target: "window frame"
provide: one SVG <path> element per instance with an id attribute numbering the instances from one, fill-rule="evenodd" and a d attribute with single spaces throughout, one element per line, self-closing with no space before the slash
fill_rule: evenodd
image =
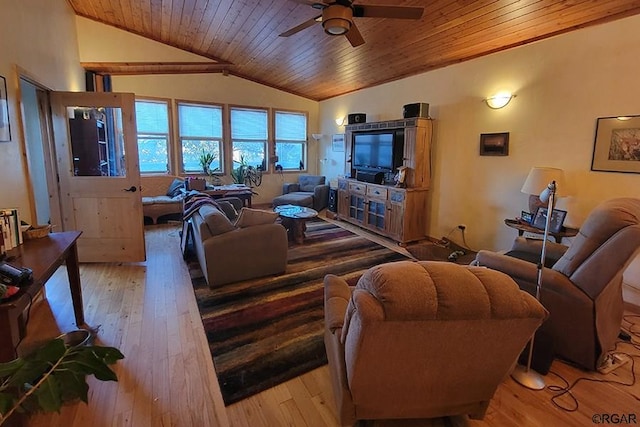
<path id="1" fill-rule="evenodd" d="M 287 173 L 287 172 L 294 173 L 302 173 L 310 171 L 308 163 L 309 159 L 309 115 L 308 111 L 276 108 L 272 108 L 272 126 L 273 142 L 272 155 L 277 156 L 277 148 L 279 142 L 276 137 L 277 133 L 276 118 L 277 113 L 301 115 L 305 117 L 305 133 L 304 140 L 282 140 L 281 143 L 300 143 L 302 146 L 302 159 L 304 166 L 302 169 L 298 168 L 284 168 L 283 166 L 282 172 Z M 274 169 L 279 162 L 272 162 L 272 166 Z"/>
<path id="2" fill-rule="evenodd" d="M 166 135 L 167 151 L 167 171 L 140 171 L 140 175 L 169 175 L 173 173 L 173 159 L 175 158 L 173 132 L 173 106 L 172 99 L 166 98 L 143 96 L 135 96 L 134 109 L 135 111 L 135 102 L 160 103 L 166 104 L 167 110 L 167 131 Z M 140 138 L 140 134 L 137 130 L 137 118 L 136 120 L 136 142 L 138 146 L 138 161 L 141 165 L 140 156 L 140 147 L 138 142 Z M 157 136 L 163 136 L 166 134 L 158 133 L 143 133 L 143 135 L 147 135 L 152 137 Z"/>
<path id="3" fill-rule="evenodd" d="M 229 154 L 230 170 L 234 170 L 234 145 L 232 115 L 233 110 L 258 111 L 266 113 L 266 139 L 263 141 L 242 139 L 241 142 L 248 142 L 263 143 L 264 163 L 265 167 L 262 173 L 269 173 L 269 161 L 271 150 L 271 144 L 273 132 L 273 127 L 271 121 L 271 108 L 266 107 L 262 107 L 242 105 L 227 105 L 228 110 L 227 114 L 229 127 L 228 128 Z M 251 164 L 250 164 L 250 166 L 256 166 Z"/>
<path id="4" fill-rule="evenodd" d="M 212 175 L 221 176 L 225 175 L 227 169 L 226 165 L 225 150 L 225 137 L 226 133 L 225 124 L 225 119 L 226 109 L 225 104 L 200 101 L 180 99 L 174 99 L 175 107 L 176 137 L 176 161 L 178 169 L 182 175 L 205 175 L 203 171 L 189 171 L 185 170 L 183 151 L 183 139 L 191 140 L 195 138 L 208 141 L 217 141 L 219 153 L 219 162 L 220 166 L 219 170 Z M 219 108 L 221 113 L 221 133 L 220 137 L 212 137 L 191 135 L 183 137 L 181 134 L 180 113 L 180 105 L 213 108 Z"/>

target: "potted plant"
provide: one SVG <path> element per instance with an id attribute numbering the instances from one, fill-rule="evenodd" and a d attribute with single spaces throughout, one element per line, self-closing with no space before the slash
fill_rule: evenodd
<path id="1" fill-rule="evenodd" d="M 73 345 L 65 343 L 65 339 L 61 336 L 48 342 L 28 355 L 5 363 L 0 363 L 0 425 L 4 425 L 14 413 L 26 413 L 59 411 L 64 403 L 79 400 L 88 403 L 88 386 L 85 376 L 92 375 L 103 381 L 117 381 L 117 376 L 108 366 L 123 358 L 122 354 L 117 348 L 91 345 Z"/>
<path id="2" fill-rule="evenodd" d="M 207 174 L 209 183 L 213 185 L 219 184 L 220 179 L 212 174 L 220 169 L 218 168 L 211 169 L 211 163 L 217 159 L 217 155 L 210 152 L 206 152 L 204 148 L 203 148 L 201 153 L 199 157 L 199 162 L 205 174 Z"/>

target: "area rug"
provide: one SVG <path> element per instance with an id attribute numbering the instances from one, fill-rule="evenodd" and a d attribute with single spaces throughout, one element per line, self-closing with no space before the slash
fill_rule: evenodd
<path id="1" fill-rule="evenodd" d="M 196 262 L 190 262 L 190 268 L 195 294 L 209 344 L 225 405 L 231 404 L 293 378 L 327 363 L 323 340 L 323 279 L 326 274 L 337 274 L 353 285 L 366 269 L 374 265 L 409 258 L 325 221 L 319 219 L 308 223 L 304 244 L 289 246 L 287 272 L 278 276 L 245 281 L 209 289 Z"/>

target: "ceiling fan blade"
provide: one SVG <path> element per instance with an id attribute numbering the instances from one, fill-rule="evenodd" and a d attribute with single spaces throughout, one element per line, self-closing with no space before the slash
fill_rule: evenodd
<path id="1" fill-rule="evenodd" d="M 349 30 L 345 35 L 346 37 L 349 41 L 352 46 L 355 47 L 359 46 L 365 43 L 365 42 L 354 21 L 351 26 Z"/>
<path id="2" fill-rule="evenodd" d="M 421 7 L 384 6 L 372 5 L 354 5 L 354 16 L 357 17 L 383 18 L 404 19 L 420 19 L 425 9 Z"/>
<path id="3" fill-rule="evenodd" d="M 306 21 L 280 34 L 279 33 L 279 37 L 288 37 L 313 25 L 320 21 L 322 15 L 319 15 Z"/>

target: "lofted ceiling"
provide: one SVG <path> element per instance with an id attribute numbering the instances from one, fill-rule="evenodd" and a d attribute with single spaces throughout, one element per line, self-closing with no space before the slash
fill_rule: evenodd
<path id="1" fill-rule="evenodd" d="M 85 69 L 112 75 L 135 74 L 224 72 L 315 100 L 322 100 L 502 50 L 587 26 L 605 22 L 640 13 L 640 0 L 394 0 L 356 0 L 355 5 L 380 5 L 423 6 L 425 12 L 420 20 L 376 18 L 353 18 L 366 43 L 354 48 L 344 36 L 329 36 L 324 33 L 320 22 L 289 37 L 278 37 L 284 32 L 319 14 L 306 0 L 68 0 L 76 14 L 208 58 L 211 62 L 83 63 Z"/>

